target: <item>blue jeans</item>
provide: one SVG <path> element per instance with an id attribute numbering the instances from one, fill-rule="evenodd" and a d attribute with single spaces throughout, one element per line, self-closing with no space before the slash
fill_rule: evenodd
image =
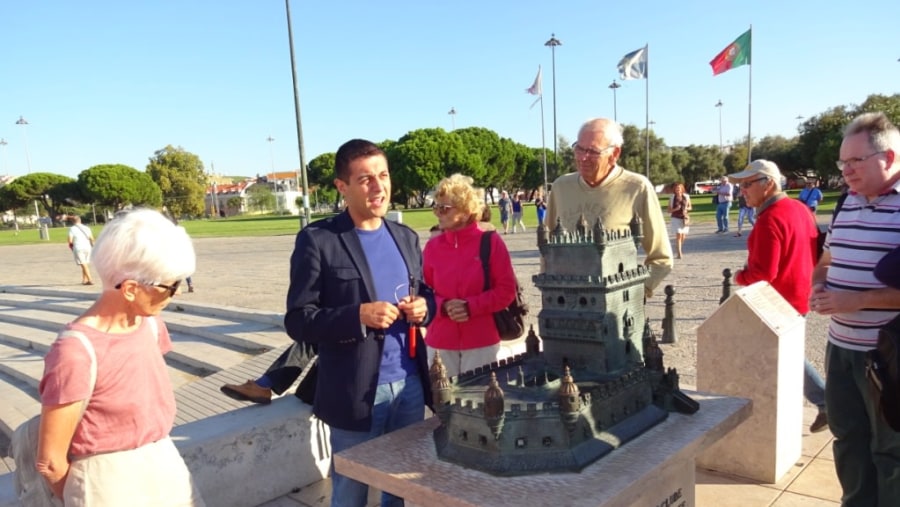
<path id="1" fill-rule="evenodd" d="M 825 383 L 821 376 L 809 360 L 804 359 L 804 397 L 812 404 L 816 405 L 821 413 L 826 411 L 825 387 Z"/>
<path id="2" fill-rule="evenodd" d="M 720 232 L 728 231 L 729 225 L 728 223 L 729 219 L 728 215 L 731 207 L 732 202 L 721 202 L 717 204 L 716 213 L 716 217 L 718 229 L 719 233 Z"/>
<path id="3" fill-rule="evenodd" d="M 372 425 L 369 432 L 348 431 L 335 428 L 330 428 L 330 440 L 333 454 L 393 431 L 423 420 L 424 416 L 424 396 L 421 382 L 417 376 L 410 376 L 405 379 L 379 385 L 376 391 L 372 416 Z M 331 507 L 365 507 L 368 495 L 368 485 L 335 473 L 333 461 L 331 466 L 332 484 Z M 401 507 L 405 504 L 402 498 L 383 492 L 381 498 L 381 507 Z"/>
<path id="4" fill-rule="evenodd" d="M 750 207 L 739 207 L 738 224 L 738 231 L 741 232 L 745 218 L 749 221 L 750 225 L 755 225 L 755 218 L 754 216 L 755 212 L 754 208 Z"/>
<path id="5" fill-rule="evenodd" d="M 841 502 L 842 507 L 881 507 L 896 506 L 900 493 L 900 432 L 893 432 L 877 411 L 877 401 L 872 395 L 865 373 L 865 352 L 849 350 L 828 343 L 826 351 L 826 400 L 829 426 L 834 436 L 833 451 L 837 476 L 843 491 Z"/>

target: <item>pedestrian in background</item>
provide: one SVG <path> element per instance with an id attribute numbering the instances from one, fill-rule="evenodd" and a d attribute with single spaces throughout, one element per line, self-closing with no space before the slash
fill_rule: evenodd
<path id="1" fill-rule="evenodd" d="M 818 180 L 810 178 L 805 181 L 805 187 L 799 194 L 798 199 L 802 202 L 815 214 L 818 206 L 822 201 L 824 196 L 818 186 Z"/>
<path id="2" fill-rule="evenodd" d="M 509 197 L 507 191 L 502 191 L 501 196 L 498 202 L 498 207 L 499 209 L 501 222 L 504 234 L 507 234 L 509 230 L 509 224 L 512 211 L 512 205 Z"/>
<path id="3" fill-rule="evenodd" d="M 734 187 L 725 175 L 720 178 L 720 183 L 716 191 L 716 200 L 717 204 L 716 209 L 717 234 L 727 233 L 729 229 L 729 217 L 730 209 L 732 205 L 734 197 Z"/>
<path id="4" fill-rule="evenodd" d="M 668 209 L 671 219 L 671 225 L 672 231 L 676 238 L 676 250 L 675 254 L 677 259 L 681 259 L 683 255 L 682 247 L 687 235 L 689 231 L 689 212 L 692 208 L 690 198 L 685 191 L 685 186 L 681 183 L 676 183 L 673 189 L 673 196 L 669 199 Z"/>
<path id="5" fill-rule="evenodd" d="M 94 238 L 91 229 L 81 223 L 81 218 L 76 215 L 69 218 L 70 226 L 68 230 L 68 246 L 73 253 L 76 265 L 80 266 L 82 277 L 82 285 L 92 285 L 93 283 L 90 271 L 90 259 L 94 242 Z"/>
<path id="6" fill-rule="evenodd" d="M 535 199 L 535 204 L 536 212 L 538 223 L 538 227 L 544 224 L 546 213 L 547 206 L 542 194 L 540 191 L 537 191 Z"/>
<path id="7" fill-rule="evenodd" d="M 523 208 L 521 198 L 521 194 L 516 193 L 512 199 L 512 230 L 514 235 L 517 231 L 517 227 L 521 226 L 522 232 L 526 231 L 523 221 Z"/>
<path id="8" fill-rule="evenodd" d="M 738 237 L 742 236 L 742 229 L 745 218 L 748 220 L 751 226 L 755 225 L 755 209 L 747 203 L 746 197 L 744 195 L 742 191 L 738 199 L 739 205 L 738 226 L 737 224 L 738 230 L 734 237 Z"/>

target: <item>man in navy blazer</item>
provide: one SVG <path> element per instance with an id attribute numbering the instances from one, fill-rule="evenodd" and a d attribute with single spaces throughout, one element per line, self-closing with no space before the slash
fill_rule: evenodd
<path id="1" fill-rule="evenodd" d="M 330 426 L 332 449 L 334 453 L 423 419 L 425 405 L 431 405 L 426 348 L 421 333 L 417 331 L 414 348 L 409 342 L 410 325 L 426 325 L 435 312 L 433 292 L 422 282 L 422 258 L 417 234 L 406 226 L 385 220 L 391 193 L 391 183 L 386 156 L 378 146 L 368 141 L 356 139 L 343 144 L 336 154 L 334 183 L 348 207 L 339 215 L 312 223 L 298 233 L 292 254 L 285 329 L 294 341 L 316 345 L 318 352 L 318 374 L 313 413 Z M 334 473 L 332 464 L 332 506 L 365 506 L 368 490 L 366 485 Z M 403 505 L 402 498 L 383 493 L 381 506 Z M 410 295 L 410 280 L 416 292 Z"/>

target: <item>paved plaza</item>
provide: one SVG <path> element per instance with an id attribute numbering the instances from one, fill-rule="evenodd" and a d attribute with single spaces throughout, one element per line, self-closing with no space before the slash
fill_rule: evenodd
<path id="1" fill-rule="evenodd" d="M 244 308 L 272 314 L 283 314 L 288 283 L 289 258 L 293 249 L 294 235 L 269 237 L 207 238 L 194 239 L 199 264 L 193 278 L 196 292 L 179 294 L 174 303 Z M 724 269 L 737 270 L 745 261 L 747 236 L 716 235 L 714 223 L 693 225 L 685 247 L 685 259 L 677 260 L 673 271 L 664 283 L 675 288 L 677 343 L 662 345 L 666 367 L 677 367 L 683 387 L 696 384 L 696 332 L 698 327 L 718 306 L 721 295 Z M 809 434 L 804 428 L 803 457 L 794 470 L 775 485 L 758 485 L 741 479 L 698 471 L 697 505 L 741 505 L 786 507 L 793 505 L 836 505 L 840 492 L 835 479 L 830 452 L 830 433 Z M 37 244 L 35 245 L 0 247 L 1 285 L 82 293 L 86 301 L 102 289 L 98 286 L 81 286 L 79 271 L 65 245 Z M 530 278 L 539 270 L 539 256 L 533 229 L 526 233 L 503 235 L 532 311 L 527 320 L 533 324 L 540 306 L 539 295 Z M 291 507 L 327 505 L 329 497 L 329 481 L 325 480 L 265 505 Z M 812 314 L 807 322 L 807 355 L 821 372 L 824 358 L 826 319 Z M 665 297 L 661 286 L 647 304 L 647 314 L 654 332 L 661 337 Z M 246 362 L 258 370 L 272 359 L 260 356 Z M 815 415 L 815 409 L 807 405 L 804 415 L 806 427 Z M 204 379 L 215 392 L 219 377 Z M 747 368 L 753 368 L 752 358 L 747 358 Z M 423 243 L 427 233 L 421 231 Z M 276 350 L 266 354 L 273 357 Z"/>
<path id="2" fill-rule="evenodd" d="M 193 281 L 197 292 L 180 294 L 177 299 L 199 303 L 240 307 L 278 313 L 284 313 L 288 282 L 289 260 L 293 247 L 294 235 L 264 237 L 202 238 L 194 240 L 198 262 Z M 693 226 L 684 247 L 686 257 L 676 261 L 674 270 L 663 283 L 675 287 L 677 343 L 663 346 L 666 366 L 677 368 L 685 385 L 695 385 L 696 329 L 717 307 L 722 294 L 723 270 L 728 268 L 735 272 L 746 260 L 746 236 L 716 235 L 714 223 L 702 223 Z M 38 244 L 38 245 L 0 247 L 1 285 L 61 288 L 89 293 L 100 291 L 100 286 L 81 287 L 79 270 L 72 261 L 71 254 L 64 245 Z M 502 235 L 512 255 L 515 269 L 532 310 L 527 320 L 533 323 L 540 305 L 539 295 L 530 278 L 539 271 L 539 256 L 532 228 L 526 233 Z M 821 372 L 823 367 L 827 319 L 811 313 L 807 326 L 807 355 Z M 655 334 L 661 336 L 665 297 L 661 286 L 647 302 L 647 313 Z M 421 230 L 423 245 L 427 233 Z"/>

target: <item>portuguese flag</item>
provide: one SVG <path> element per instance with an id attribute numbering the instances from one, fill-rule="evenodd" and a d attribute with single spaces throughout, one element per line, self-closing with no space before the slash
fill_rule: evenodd
<path id="1" fill-rule="evenodd" d="M 751 63 L 751 29 L 739 36 L 734 42 L 733 42 L 724 49 L 710 61 L 714 76 L 732 69 L 736 67 Z"/>

